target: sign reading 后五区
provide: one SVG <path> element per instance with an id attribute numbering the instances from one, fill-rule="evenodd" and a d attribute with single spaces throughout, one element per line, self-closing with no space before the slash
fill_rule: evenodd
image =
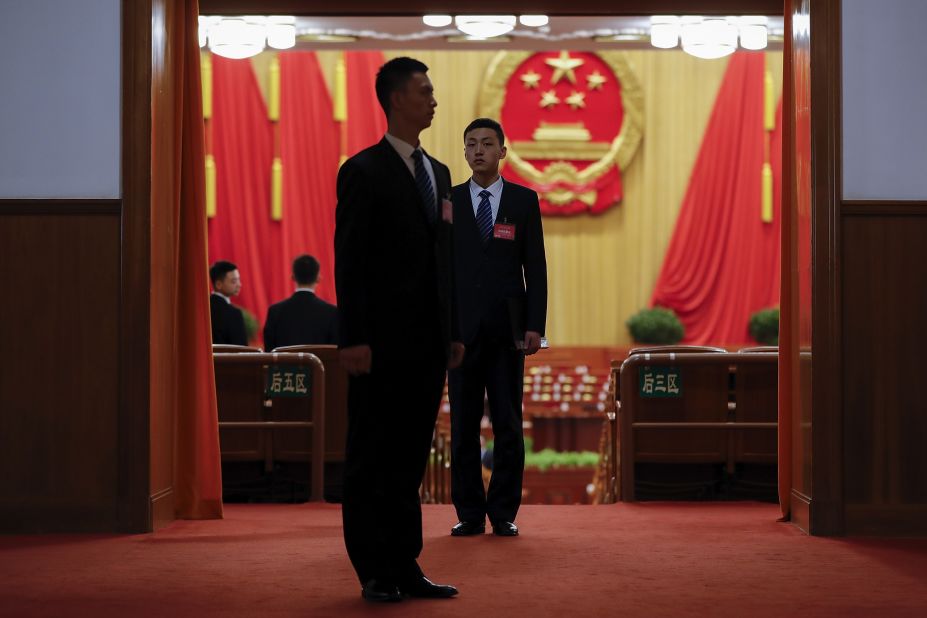
<path id="1" fill-rule="evenodd" d="M 311 371 L 309 367 L 303 366 L 290 366 L 272 365 L 267 368 L 265 391 L 265 396 L 269 398 L 290 397 L 308 397 L 310 393 Z"/>

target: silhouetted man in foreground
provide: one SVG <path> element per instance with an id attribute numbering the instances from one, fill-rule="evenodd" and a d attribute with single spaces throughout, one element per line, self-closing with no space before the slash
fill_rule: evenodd
<path id="1" fill-rule="evenodd" d="M 376 79 L 376 95 L 387 116 L 388 134 L 379 142 L 344 162 L 338 175 L 335 245 L 335 275 L 339 310 L 341 362 L 350 375 L 348 408 L 349 414 L 343 509 L 344 537 L 348 554 L 361 582 L 363 598 L 370 602 L 399 601 L 404 596 L 435 598 L 455 596 L 458 589 L 429 582 L 416 562 L 423 545 L 419 490 L 428 457 L 447 367 L 459 365 L 464 346 L 451 343 L 450 270 L 451 208 L 446 199 L 451 185 L 449 169 L 419 148 L 419 133 L 431 125 L 436 104 L 426 65 L 410 58 L 396 58 L 381 66 Z"/>

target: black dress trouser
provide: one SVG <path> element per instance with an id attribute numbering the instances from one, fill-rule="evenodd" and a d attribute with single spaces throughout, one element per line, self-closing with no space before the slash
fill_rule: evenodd
<path id="1" fill-rule="evenodd" d="M 402 356 L 391 356 L 388 351 L 373 350 L 371 373 L 350 378 L 348 400 L 348 428 L 342 512 L 346 550 L 362 584 L 373 578 L 395 584 L 423 575 L 416 562 L 422 548 L 422 527 L 419 491 L 429 454 L 446 373 L 446 355 L 439 345 L 433 348 L 411 351 L 406 347 Z"/>
<path id="2" fill-rule="evenodd" d="M 452 498 L 460 521 L 483 522 L 487 516 L 491 523 L 514 522 L 521 501 L 524 455 L 522 412 L 524 353 L 513 348 L 511 338 L 477 335 L 474 341 L 468 344 L 462 366 L 448 373 L 451 414 L 451 440 Z M 494 439 L 492 474 L 487 492 L 483 490 L 480 444 L 480 423 L 484 413 L 484 392 L 488 401 Z"/>

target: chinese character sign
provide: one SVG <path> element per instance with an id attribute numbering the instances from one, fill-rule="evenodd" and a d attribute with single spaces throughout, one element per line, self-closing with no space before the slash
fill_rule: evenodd
<path id="1" fill-rule="evenodd" d="M 679 368 L 673 367 L 642 367 L 639 372 L 639 384 L 641 397 L 649 398 L 664 397 L 682 397 L 682 380 Z"/>
<path id="2" fill-rule="evenodd" d="M 269 366 L 267 370 L 265 395 L 270 398 L 283 397 L 308 397 L 310 393 L 311 371 L 309 367 L 293 366 Z"/>

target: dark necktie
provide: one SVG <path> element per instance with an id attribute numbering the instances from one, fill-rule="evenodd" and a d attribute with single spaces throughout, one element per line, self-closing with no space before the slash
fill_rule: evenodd
<path id="1" fill-rule="evenodd" d="M 423 162 L 423 155 L 421 150 L 417 149 L 412 152 L 412 157 L 414 161 L 415 177 L 417 188 L 421 196 L 429 224 L 434 225 L 436 219 L 435 196 L 434 189 Z"/>
<path id="2" fill-rule="evenodd" d="M 485 245 L 490 239 L 493 227 L 493 219 L 490 201 L 491 192 L 484 190 L 479 193 L 481 200 L 478 206 L 476 220 L 480 233 L 481 239 Z"/>

